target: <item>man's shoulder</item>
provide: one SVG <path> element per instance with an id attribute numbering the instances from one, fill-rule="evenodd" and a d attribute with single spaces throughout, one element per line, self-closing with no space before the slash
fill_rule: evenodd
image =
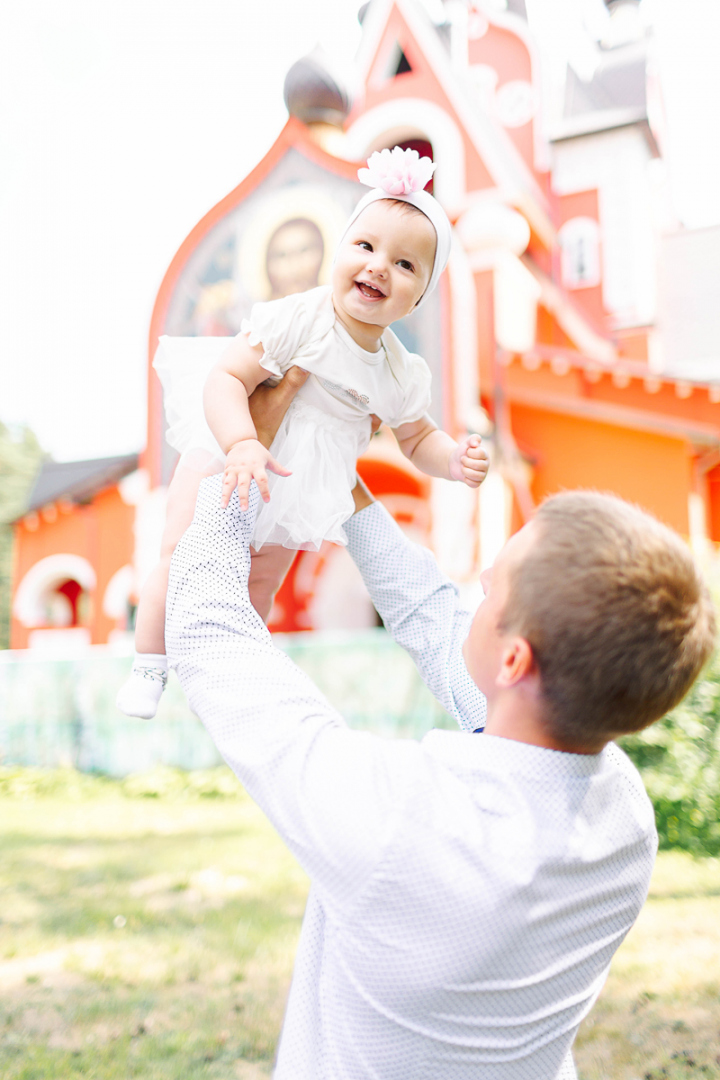
<path id="1" fill-rule="evenodd" d="M 628 797 L 647 820 L 648 825 L 655 831 L 654 810 L 639 771 L 626 753 L 616 743 L 610 742 L 603 752 L 606 759 L 608 768 L 615 771 L 623 785 Z"/>

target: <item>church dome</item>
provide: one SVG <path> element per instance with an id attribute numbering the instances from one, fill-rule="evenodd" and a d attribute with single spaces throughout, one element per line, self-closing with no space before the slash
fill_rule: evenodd
<path id="1" fill-rule="evenodd" d="M 311 53 L 294 63 L 286 75 L 284 86 L 284 100 L 290 114 L 305 123 L 326 123 L 341 126 L 351 107 L 349 95 L 338 77 L 330 71 L 327 60 L 317 48 Z"/>

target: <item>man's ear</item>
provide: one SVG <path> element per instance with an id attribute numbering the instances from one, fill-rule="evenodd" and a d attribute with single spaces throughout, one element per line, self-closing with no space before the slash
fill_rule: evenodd
<path id="1" fill-rule="evenodd" d="M 508 688 L 515 685 L 527 676 L 534 673 L 536 669 L 536 664 L 532 649 L 527 640 L 519 636 L 514 636 L 504 648 L 501 656 L 499 669 L 496 678 L 496 685 L 500 688 Z"/>

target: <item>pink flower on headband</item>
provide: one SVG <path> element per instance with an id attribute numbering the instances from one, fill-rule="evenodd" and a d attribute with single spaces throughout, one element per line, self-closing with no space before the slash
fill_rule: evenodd
<path id="1" fill-rule="evenodd" d="M 372 154 L 368 160 L 368 168 L 358 169 L 358 177 L 361 183 L 374 188 L 379 188 L 393 196 L 410 194 L 424 189 L 434 173 L 436 166 L 428 156 L 420 158 L 417 151 L 396 146 L 392 150 L 386 149 Z"/>

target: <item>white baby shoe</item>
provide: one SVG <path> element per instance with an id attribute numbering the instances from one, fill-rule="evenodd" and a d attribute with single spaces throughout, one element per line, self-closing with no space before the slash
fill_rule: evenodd
<path id="1" fill-rule="evenodd" d="M 137 654 L 130 675 L 119 691 L 116 700 L 117 708 L 126 715 L 145 719 L 149 719 L 155 716 L 160 699 L 167 683 L 168 673 L 167 659 L 164 655 L 148 654 Z"/>

